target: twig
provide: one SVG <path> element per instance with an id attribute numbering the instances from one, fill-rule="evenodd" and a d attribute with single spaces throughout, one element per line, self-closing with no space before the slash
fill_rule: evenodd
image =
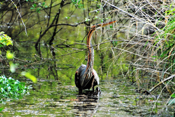
<path id="1" fill-rule="evenodd" d="M 165 82 L 174 78 L 175 76 L 175 75 L 171 75 L 171 76 L 163 80 L 156 85 L 152 88 L 149 90 L 149 93 L 153 91 L 155 89 L 160 85 Z"/>
<path id="2" fill-rule="evenodd" d="M 27 34 L 27 32 L 26 27 L 24 23 L 21 15 L 16 5 L 13 1 L 14 0 L 11 0 L 11 1 L 17 10 L 18 13 L 21 19 L 22 23 L 24 25 L 26 36 Z"/>
<path id="3" fill-rule="evenodd" d="M 101 0 L 104 2 L 110 5 L 110 6 L 115 8 L 122 12 L 135 19 L 139 21 L 141 21 L 146 22 L 140 19 L 142 18 L 135 17 L 137 16 L 131 14 L 126 11 L 125 11 L 114 5 L 104 0 Z M 155 26 L 156 25 L 149 23 L 145 23 L 148 24 L 152 26 L 157 30 L 160 31 L 160 29 Z"/>

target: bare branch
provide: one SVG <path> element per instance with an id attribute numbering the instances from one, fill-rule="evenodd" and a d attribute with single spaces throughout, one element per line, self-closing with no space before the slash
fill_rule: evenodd
<path id="1" fill-rule="evenodd" d="M 150 93 L 160 85 L 165 82 L 174 78 L 175 78 L 175 75 L 171 75 L 171 76 L 163 80 L 153 87 L 149 90 Z"/>
<path id="2" fill-rule="evenodd" d="M 11 1 L 15 7 L 21 19 L 23 26 L 24 26 L 26 35 L 28 35 L 27 32 L 26 27 L 24 23 L 21 15 L 19 11 L 19 10 L 16 5 L 13 1 L 14 0 L 11 0 Z"/>

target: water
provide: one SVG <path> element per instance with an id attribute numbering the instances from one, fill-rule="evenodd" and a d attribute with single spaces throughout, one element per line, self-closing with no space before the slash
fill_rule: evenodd
<path id="1" fill-rule="evenodd" d="M 78 95 L 78 90 L 75 86 L 69 85 L 61 85 L 58 81 L 50 80 L 42 80 L 35 84 L 33 84 L 33 90 L 30 91 L 30 95 L 25 96 L 23 99 L 12 101 L 0 106 L 5 108 L 1 114 L 2 117 L 11 116 L 23 116 L 27 117 L 34 116 L 46 116 L 50 117 L 63 116 L 85 116 L 90 117 L 94 116 L 99 117 L 105 116 L 106 117 L 111 117 L 115 116 L 126 117 L 135 116 L 133 117 L 142 116 L 153 116 L 155 112 L 151 113 L 151 110 L 154 106 L 156 99 L 156 97 L 152 95 L 146 96 L 148 95 L 141 95 L 135 92 L 135 88 L 129 82 L 125 82 L 118 79 L 108 80 L 101 81 L 101 85 L 97 86 L 101 88 L 101 96 L 95 95 L 88 96 L 86 95 Z M 158 109 L 163 108 L 157 104 L 156 108 Z M 163 99 L 156 102 L 159 103 L 163 103 Z M 28 84 L 32 84 L 29 81 Z"/>
<path id="2" fill-rule="evenodd" d="M 27 27 L 28 36 L 26 36 L 25 31 L 21 32 L 21 27 L 19 26 L 20 18 L 16 22 L 16 15 L 8 15 L 12 13 L 4 13 L 8 16 L 1 17 L 3 25 L 9 22 L 10 19 L 15 19 L 11 21 L 15 25 L 10 28 L 8 27 L 1 26 L 2 30 L 6 32 L 14 41 L 14 48 L 15 58 L 13 62 L 18 64 L 18 67 L 15 73 L 11 73 L 7 74 L 6 70 L 9 70 L 8 65 L 9 61 L 6 61 L 5 52 L 6 51 L 2 50 L 2 56 L 1 69 L 0 73 L 12 77 L 21 81 L 21 76 L 18 75 L 23 71 L 29 72 L 40 80 L 35 84 L 29 81 L 28 84 L 33 86 L 33 90 L 30 91 L 30 95 L 25 96 L 23 99 L 10 101 L 5 104 L 0 104 L 0 107 L 5 109 L 0 114 L 2 116 L 30 116 L 52 116 L 50 117 L 59 116 L 95 116 L 99 117 L 106 116 L 119 116 L 124 117 L 129 116 L 155 116 L 155 112 L 162 114 L 161 111 L 165 106 L 167 100 L 162 97 L 157 100 L 157 95 L 154 94 L 150 95 L 143 95 L 136 92 L 135 85 L 131 85 L 127 78 L 119 77 L 119 75 L 128 72 L 135 72 L 128 69 L 127 62 L 124 61 L 133 61 L 130 54 L 122 52 L 117 49 L 111 49 L 110 41 L 109 43 L 102 43 L 112 39 L 110 35 L 113 35 L 111 30 L 106 31 L 109 27 L 104 31 L 107 35 L 109 33 L 109 37 L 102 34 L 101 30 L 97 30 L 94 36 L 97 35 L 97 37 L 93 37 L 94 46 L 100 44 L 99 48 L 94 47 L 95 51 L 95 62 L 94 68 L 102 80 L 107 76 L 116 76 L 120 78 L 116 79 L 108 77 L 104 80 L 100 81 L 101 95 L 99 96 L 92 96 L 88 97 L 85 95 L 78 95 L 78 91 L 74 84 L 74 78 L 75 70 L 82 64 L 86 64 L 87 52 L 85 42 L 87 33 L 84 24 L 77 27 L 71 27 L 63 26 L 61 31 L 56 34 L 54 38 L 53 44 L 49 44 L 53 34 L 53 29 L 49 30 L 41 39 L 38 46 L 41 52 L 41 56 L 39 56 L 39 52 L 35 50 L 35 45 L 39 37 L 39 35 L 45 31 L 48 23 L 47 22 L 45 10 L 40 13 L 33 13 L 32 18 L 29 10 L 31 6 L 23 4 L 21 2 L 21 6 L 25 5 L 27 8 L 20 8 L 20 11 L 23 11 L 23 14 L 28 14 L 26 18 L 24 17 L 23 18 Z M 70 15 L 67 10 L 70 9 L 74 11 L 71 4 L 71 6 L 63 7 L 63 13 L 59 20 L 59 23 L 64 23 L 73 24 L 84 21 L 86 17 L 81 15 L 84 14 L 84 9 L 79 9 L 72 15 L 70 20 L 64 18 Z M 114 42 L 118 42 L 112 46 L 116 47 L 118 43 L 120 47 L 120 40 L 127 39 L 124 33 L 117 31 L 117 39 L 114 35 Z M 57 10 L 60 6 L 54 7 L 50 16 L 55 16 Z M 172 111 L 164 114 L 172 116 L 175 110 L 173 105 L 172 107 Z M 100 23 L 101 18 L 93 23 Z M 40 20 L 45 22 L 36 23 L 36 21 Z M 118 22 L 117 25 L 122 25 L 123 28 L 123 23 Z M 53 50 L 54 48 L 55 55 L 53 56 Z M 127 23 L 124 27 L 129 27 Z M 49 80 L 47 79 L 59 79 L 57 80 Z M 90 2 L 96 6 L 96 3 Z M 151 77 L 149 75 L 143 77 Z M 132 76 L 134 80 L 136 76 Z M 17 11 L 14 8 L 14 13 Z M 87 6 L 93 6 L 92 4 Z M 126 20 L 125 18 L 121 20 Z M 121 55 L 121 57 L 117 57 Z"/>

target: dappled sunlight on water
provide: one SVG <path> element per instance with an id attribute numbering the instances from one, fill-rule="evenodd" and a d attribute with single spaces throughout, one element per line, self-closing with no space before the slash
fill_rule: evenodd
<path id="1" fill-rule="evenodd" d="M 88 116 L 90 117 L 95 116 L 99 117 L 104 116 L 118 116 L 122 117 L 131 116 L 149 116 L 154 114 L 150 114 L 150 110 L 153 108 L 156 97 L 149 95 L 149 96 L 138 94 L 135 91 L 134 86 L 130 85 L 129 83 L 118 80 L 102 81 L 98 87 L 102 88 L 101 89 L 101 95 L 92 95 L 88 96 L 83 94 L 78 96 L 78 89 L 74 86 L 69 85 L 63 86 L 56 81 L 43 81 L 33 84 L 33 90 L 31 90 L 31 94 L 27 96 L 23 99 L 7 102 L 7 104 L 3 105 L 4 109 L 2 113 L 3 116 L 46 116 Z M 161 103 L 162 101 L 160 100 L 156 103 Z M 157 104 L 157 108 L 161 108 L 158 106 Z"/>

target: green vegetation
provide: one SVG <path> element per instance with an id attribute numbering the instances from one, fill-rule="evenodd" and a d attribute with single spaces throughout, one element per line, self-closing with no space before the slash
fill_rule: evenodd
<path id="1" fill-rule="evenodd" d="M 82 5 L 81 0 L 72 0 L 73 5 L 75 5 L 75 7 L 82 8 L 83 8 L 83 3 Z"/>
<path id="2" fill-rule="evenodd" d="M 167 25 L 162 29 L 164 30 L 163 34 L 160 35 L 160 38 L 166 39 L 163 42 L 163 47 L 160 47 L 162 48 L 158 51 L 160 52 L 159 56 L 162 60 L 167 62 L 166 66 L 167 68 L 170 67 L 171 74 L 172 73 L 174 73 L 175 71 L 175 65 L 174 67 L 175 61 L 175 16 L 172 16 L 168 21 Z"/>
<path id="3" fill-rule="evenodd" d="M 12 78 L 11 77 L 7 78 L 4 76 L 0 76 L 0 95 L 1 93 L 0 97 L 1 101 L 0 99 L 0 103 L 4 103 L 4 102 L 9 100 L 10 99 L 21 99 L 24 95 L 29 94 L 29 89 L 31 89 L 31 86 L 25 86 L 25 83 L 23 82 L 21 82 Z"/>
<path id="4" fill-rule="evenodd" d="M 5 77 L 7 76 L 0 76 L 0 95 L 1 93 L 0 98 L 0 103 L 4 103 L 4 102 L 9 100 L 10 99 L 21 99 L 25 94 L 29 94 L 29 88 L 30 90 L 31 86 L 25 86 L 25 83 L 23 82 L 21 82 L 10 77 L 8 78 Z M 0 32 L 0 46 L 1 48 L 5 46 L 13 45 L 13 43 L 11 39 L 8 35 L 4 34 L 4 32 Z M 12 61 L 13 58 L 14 60 L 14 54 L 12 53 L 8 50 L 7 49 L 6 54 L 7 59 L 9 59 L 10 70 L 13 74 L 15 72 L 17 68 L 17 64 L 14 64 Z M 26 72 L 23 71 L 22 74 L 23 75 L 32 80 L 32 81 L 36 83 L 36 78 L 32 75 L 30 73 Z M 0 108 L 0 112 L 1 111 L 4 109 Z"/>
<path id="5" fill-rule="evenodd" d="M 25 0 L 28 2 L 32 3 L 32 7 L 29 9 L 34 10 L 38 13 L 40 13 L 41 9 L 42 11 L 43 9 L 49 7 L 44 3 L 46 2 L 41 2 L 37 3 L 37 0 Z"/>
<path id="6" fill-rule="evenodd" d="M 9 45 L 13 45 L 13 43 L 11 39 L 12 38 L 7 35 L 3 33 L 5 32 L 0 32 L 0 47 L 8 46 Z M 10 60 L 9 63 L 10 67 L 10 71 L 13 73 L 16 71 L 18 64 L 14 64 L 12 61 L 13 58 L 14 60 L 14 56 L 15 57 L 13 53 L 11 53 L 8 49 L 6 52 L 6 58 Z M 35 83 L 37 82 L 37 81 L 36 77 L 32 75 L 28 72 L 23 71 L 22 73 L 21 71 L 21 75 L 25 76 L 30 79 Z"/>
<path id="7" fill-rule="evenodd" d="M 13 45 L 13 43 L 11 39 L 8 35 L 3 32 L 0 32 L 0 47 L 11 45 Z"/>

